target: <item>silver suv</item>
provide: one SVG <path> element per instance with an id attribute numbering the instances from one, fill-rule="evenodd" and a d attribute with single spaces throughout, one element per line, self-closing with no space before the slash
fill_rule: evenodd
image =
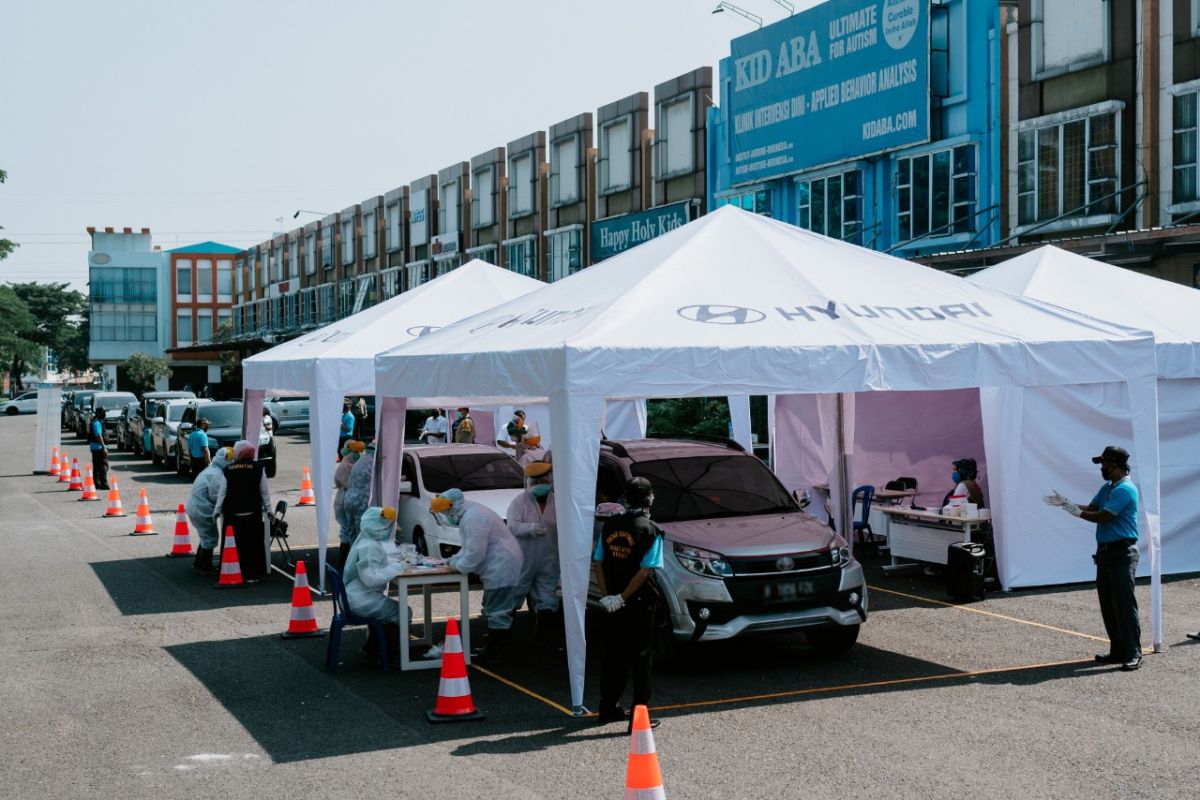
<path id="1" fill-rule="evenodd" d="M 845 540 L 821 521 L 803 511 L 799 497 L 790 494 L 760 460 L 728 440 L 644 439 L 602 442 L 597 487 L 597 501 L 618 501 L 627 479 L 644 476 L 655 487 L 651 517 L 665 532 L 663 568 L 656 571 L 657 583 L 666 599 L 675 641 L 703 641 L 729 638 L 757 631 L 803 631 L 814 649 L 830 653 L 844 652 L 854 644 L 868 608 L 867 588 L 861 566 L 854 558 Z M 605 516 L 597 514 L 597 537 Z M 599 597 L 593 583 L 592 599 Z"/>

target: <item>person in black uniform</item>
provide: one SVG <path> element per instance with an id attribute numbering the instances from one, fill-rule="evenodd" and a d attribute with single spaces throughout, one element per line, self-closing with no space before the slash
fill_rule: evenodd
<path id="1" fill-rule="evenodd" d="M 650 699 L 657 593 L 650 583 L 654 569 L 662 567 L 663 532 L 650 518 L 650 508 L 653 502 L 653 487 L 646 478 L 633 478 L 625 486 L 625 512 L 609 519 L 604 525 L 593 555 L 597 582 L 602 595 L 599 603 L 608 613 L 603 622 L 601 693 L 598 715 L 600 724 L 626 720 L 631 727 L 631 717 L 619 705 L 629 670 L 633 672 L 633 705 L 648 704 Z M 651 720 L 652 727 L 657 727 L 658 720 Z"/>
<path id="2" fill-rule="evenodd" d="M 247 582 L 256 582 L 267 575 L 266 551 L 268 539 L 263 514 L 270 510 L 270 497 L 263 465 L 255 460 L 256 449 L 253 443 L 243 440 L 236 443 L 234 449 L 236 461 L 225 468 L 226 483 L 225 492 L 220 504 L 224 518 L 224 526 L 232 526 L 242 575 Z"/>

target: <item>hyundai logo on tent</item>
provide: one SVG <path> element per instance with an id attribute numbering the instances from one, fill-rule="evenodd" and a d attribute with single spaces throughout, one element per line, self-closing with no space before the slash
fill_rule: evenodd
<path id="1" fill-rule="evenodd" d="M 692 305 L 679 308 L 677 312 L 680 316 L 691 321 L 703 323 L 725 325 L 740 325 L 756 323 L 763 320 L 767 316 L 762 312 L 752 308 L 724 305 Z"/>
<path id="2" fill-rule="evenodd" d="M 419 325 L 408 328 L 406 332 L 409 335 L 415 338 L 419 338 L 439 330 L 441 326 Z"/>

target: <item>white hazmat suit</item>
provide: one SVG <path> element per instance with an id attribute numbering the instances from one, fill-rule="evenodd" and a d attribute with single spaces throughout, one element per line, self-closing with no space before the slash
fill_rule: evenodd
<path id="1" fill-rule="evenodd" d="M 478 574 L 484 584 L 483 612 L 487 619 L 489 630 L 510 630 L 513 620 L 513 612 L 520 600 L 518 586 L 523 560 L 520 547 L 503 520 L 493 511 L 478 503 L 465 500 L 460 489 L 451 489 L 434 499 L 435 506 L 440 498 L 448 500 L 452 506 L 448 509 L 433 508 L 442 512 L 452 524 L 458 524 L 463 542 L 463 548 L 447 562 L 450 567 L 463 574 Z"/>
<path id="2" fill-rule="evenodd" d="M 350 609 L 357 615 L 394 623 L 398 622 L 399 602 L 384 595 L 390 583 L 406 567 L 403 561 L 390 559 L 387 543 L 391 537 L 395 516 L 394 509 L 368 508 L 361 518 L 357 537 L 347 556 L 343 574 Z"/>
<path id="3" fill-rule="evenodd" d="M 557 610 L 558 600 L 556 591 L 559 579 L 559 567 L 555 499 L 552 491 L 546 498 L 544 511 L 528 488 L 512 500 L 507 513 L 508 526 L 519 544 L 523 557 L 523 565 L 518 584 L 519 599 L 532 594 L 533 607 L 536 612 L 552 612 Z"/>

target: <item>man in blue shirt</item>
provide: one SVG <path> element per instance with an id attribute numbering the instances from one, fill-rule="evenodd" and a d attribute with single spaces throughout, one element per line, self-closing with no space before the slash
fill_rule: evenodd
<path id="1" fill-rule="evenodd" d="M 341 452 L 346 442 L 354 438 L 355 424 L 355 417 L 351 410 L 350 402 L 344 402 L 339 432 L 338 451 L 339 455 L 337 460 L 341 460 Z"/>
<path id="2" fill-rule="evenodd" d="M 624 720 L 631 727 L 631 718 L 619 705 L 629 670 L 633 675 L 633 705 L 648 705 L 650 701 L 655 626 L 659 603 L 657 589 L 651 580 L 654 570 L 662 567 L 662 530 L 649 519 L 653 499 L 653 487 L 647 479 L 638 477 L 627 482 L 624 493 L 627 512 L 614 516 L 605 523 L 593 555 L 596 579 L 602 596 L 599 602 L 608 613 L 603 622 L 601 690 L 598 716 L 601 724 Z M 657 727 L 659 720 L 651 720 L 651 727 Z"/>
<path id="3" fill-rule="evenodd" d="M 1120 665 L 1125 672 L 1138 669 L 1141 663 L 1140 624 L 1134 585 L 1139 556 L 1137 547 L 1138 535 L 1138 491 L 1129 477 L 1129 453 L 1119 446 L 1107 446 L 1101 455 L 1093 457 L 1092 462 L 1100 465 L 1102 478 L 1106 481 L 1089 504 L 1080 506 L 1068 500 L 1056 491 L 1042 499 L 1049 504 L 1059 506 L 1072 515 L 1096 524 L 1097 552 L 1093 557 L 1097 570 L 1096 584 L 1105 628 L 1110 640 L 1110 652 L 1096 655 L 1096 662 Z"/>
<path id="4" fill-rule="evenodd" d="M 106 446 L 103 422 L 107 414 L 103 407 L 97 406 L 88 428 L 88 439 L 92 460 L 94 485 L 99 490 L 108 490 L 109 486 L 107 478 L 108 466 L 108 451 Z"/>
<path id="5" fill-rule="evenodd" d="M 210 424 L 208 419 L 202 417 L 197 421 L 195 429 L 188 435 L 188 447 L 192 474 L 196 475 L 211 463 L 211 454 L 209 450 L 209 441 L 207 433 Z"/>

